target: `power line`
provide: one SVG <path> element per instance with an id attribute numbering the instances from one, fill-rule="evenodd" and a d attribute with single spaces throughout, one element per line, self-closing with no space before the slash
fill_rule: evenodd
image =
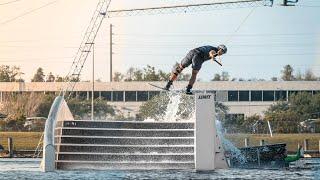
<path id="1" fill-rule="evenodd" d="M 185 37 L 192 36 L 197 37 L 202 36 L 206 37 L 207 36 L 229 36 L 232 34 L 202 34 L 204 33 L 200 34 L 139 34 L 125 34 L 117 33 L 112 35 L 117 36 L 153 36 L 157 37 L 161 36 L 176 37 Z M 243 37 L 250 36 L 248 37 L 255 36 L 315 36 L 320 35 L 320 33 L 275 33 L 273 34 L 268 33 L 264 34 L 237 34 L 233 36 L 245 36 Z"/>
<path id="2" fill-rule="evenodd" d="M 275 53 L 271 54 L 271 53 L 269 54 L 235 54 L 225 55 L 225 57 L 229 57 L 230 56 L 234 57 L 245 56 L 277 56 L 295 56 L 312 55 L 320 55 L 320 53 Z M 184 55 L 180 54 L 161 54 L 143 53 L 125 53 L 125 55 L 129 55 L 146 56 L 178 56 L 180 57 Z M 120 55 L 121 54 L 115 53 L 113 54 L 118 55 Z"/>
<path id="3" fill-rule="evenodd" d="M 42 60 L 46 60 L 61 59 L 70 59 L 74 57 L 53 57 L 49 58 L 51 57 L 43 58 L 33 58 L 27 59 L 11 58 L 2 58 L 4 57 L 0 58 L 0 62 L 15 61 L 22 61 L 20 62 L 25 61 L 29 61 Z"/>
<path id="4" fill-rule="evenodd" d="M 237 43 L 239 44 L 233 44 L 229 46 L 234 47 L 244 47 L 242 46 L 249 47 L 271 47 L 290 47 L 295 46 L 299 47 L 312 46 L 316 46 L 316 43 L 275 43 L 257 44 L 241 44 Z M 177 47 L 181 48 L 190 47 L 190 45 L 186 45 L 186 43 L 176 44 L 158 44 L 140 43 L 114 43 L 113 47 L 128 47 L 132 46 L 137 47 L 148 47 L 152 48 L 157 47 Z"/>
<path id="5" fill-rule="evenodd" d="M 4 25 L 8 23 L 12 22 L 18 19 L 34 12 L 46 7 L 51 5 L 57 2 L 58 1 L 60 0 L 56 0 L 51 2 L 50 2 L 39 7 L 23 13 L 17 16 L 10 19 L 6 20 L 2 22 L 0 22 L 0 25 Z"/>
<path id="6" fill-rule="evenodd" d="M 7 2 L 3 3 L 0 3 L 0 5 L 6 5 L 20 1 L 22 0 L 14 0 L 12 1 Z"/>
<path id="7" fill-rule="evenodd" d="M 43 64 L 50 63 L 59 63 L 70 64 L 73 62 L 69 61 L 68 62 L 66 61 L 27 61 L 29 62 L 23 61 L 0 61 L 0 63 L 45 63 Z"/>

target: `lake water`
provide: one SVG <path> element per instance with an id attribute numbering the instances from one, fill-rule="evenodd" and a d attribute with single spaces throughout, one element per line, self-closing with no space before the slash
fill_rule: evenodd
<path id="1" fill-rule="evenodd" d="M 0 159 L 0 179 L 41 179 L 118 179 L 183 179 L 265 179 L 263 180 L 272 179 L 297 179 L 301 180 L 310 179 L 320 179 L 320 159 L 304 159 L 294 163 L 289 169 L 271 170 L 241 169 L 236 169 L 220 170 L 205 172 L 197 172 L 193 170 L 116 170 L 96 171 L 92 170 L 72 171 L 63 171 L 59 170 L 54 172 L 46 173 L 41 172 L 39 168 L 40 159 L 20 159 L 15 158 L 11 159 Z"/>

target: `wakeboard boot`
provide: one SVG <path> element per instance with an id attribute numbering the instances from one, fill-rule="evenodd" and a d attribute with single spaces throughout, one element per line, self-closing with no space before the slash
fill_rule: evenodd
<path id="1" fill-rule="evenodd" d="M 192 90 L 191 92 L 192 86 L 190 85 L 189 84 L 186 88 L 185 94 L 189 95 L 193 95 Z"/>
<path id="2" fill-rule="evenodd" d="M 163 89 L 169 91 L 171 86 L 173 83 L 173 81 L 169 80 L 166 85 Z"/>

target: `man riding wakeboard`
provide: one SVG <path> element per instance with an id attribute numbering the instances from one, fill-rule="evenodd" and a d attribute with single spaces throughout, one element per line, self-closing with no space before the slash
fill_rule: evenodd
<path id="1" fill-rule="evenodd" d="M 192 94 L 191 90 L 196 79 L 196 77 L 201 67 L 204 62 L 211 59 L 216 62 L 220 65 L 222 66 L 220 62 L 216 61 L 215 57 L 225 54 L 227 51 L 227 47 L 224 45 L 220 45 L 216 47 L 207 45 L 208 46 L 203 46 L 190 50 L 186 57 L 182 59 L 181 63 L 173 67 L 173 69 L 169 80 L 164 88 L 165 90 L 169 90 L 174 80 L 176 80 L 178 76 L 183 70 L 185 68 L 192 64 L 192 74 L 188 84 L 186 88 L 186 94 Z"/>

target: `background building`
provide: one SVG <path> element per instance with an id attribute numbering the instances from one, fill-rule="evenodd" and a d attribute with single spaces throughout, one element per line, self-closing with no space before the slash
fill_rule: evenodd
<path id="1" fill-rule="evenodd" d="M 280 100 L 288 101 L 290 94 L 300 92 L 307 92 L 314 95 L 315 94 L 320 93 L 320 81 L 259 81 L 255 82 L 249 81 L 242 81 L 238 82 L 228 81 L 215 81 L 213 82 L 199 82 L 195 83 L 194 91 L 215 93 L 216 100 L 221 102 L 229 107 L 231 115 L 239 115 L 250 116 L 254 114 L 258 114 L 263 115 L 263 112 L 272 104 Z M 99 98 L 107 100 L 112 105 L 124 113 L 132 116 L 136 114 L 141 104 L 161 92 L 160 90 L 148 84 L 148 82 L 95 82 L 94 98 Z M 8 94 L 13 93 L 50 93 L 58 95 L 61 90 L 66 86 L 66 83 L 56 82 L 33 82 L 29 83 L 19 82 L 10 83 L 4 82 L 0 84 L 0 101 L 2 102 Z M 73 90 L 73 96 L 80 99 L 91 99 L 92 93 L 92 84 L 89 82 L 78 82 Z M 184 88 L 188 82 L 176 82 L 174 85 L 175 89 L 179 90 Z M 165 83 L 164 82 L 151 82 L 162 87 Z"/>

